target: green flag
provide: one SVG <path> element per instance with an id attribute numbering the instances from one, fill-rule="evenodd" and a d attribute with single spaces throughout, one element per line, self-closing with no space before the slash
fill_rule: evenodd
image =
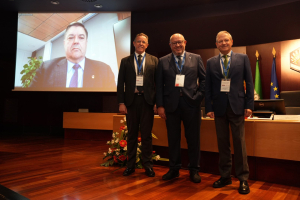
<path id="1" fill-rule="evenodd" d="M 255 100 L 262 99 L 263 99 L 262 90 L 261 81 L 259 67 L 259 60 L 257 60 L 256 63 L 255 81 L 254 94 L 254 98 Z"/>

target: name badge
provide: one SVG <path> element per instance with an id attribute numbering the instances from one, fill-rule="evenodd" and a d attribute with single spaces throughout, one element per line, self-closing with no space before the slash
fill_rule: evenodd
<path id="1" fill-rule="evenodd" d="M 143 86 L 143 75 L 137 75 L 136 78 L 136 86 Z"/>
<path id="2" fill-rule="evenodd" d="M 179 74 L 177 74 L 176 77 L 175 83 L 175 87 L 184 87 L 184 85 L 185 75 Z"/>
<path id="3" fill-rule="evenodd" d="M 230 92 L 230 85 L 231 79 L 222 79 L 221 82 L 221 92 Z"/>

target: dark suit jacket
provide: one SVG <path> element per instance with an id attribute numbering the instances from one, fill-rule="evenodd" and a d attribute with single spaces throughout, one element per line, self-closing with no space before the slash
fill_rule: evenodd
<path id="1" fill-rule="evenodd" d="M 243 54 L 236 53 L 232 53 L 228 78 L 231 78 L 230 91 L 227 95 L 226 92 L 220 92 L 221 83 L 221 79 L 224 79 L 222 72 L 220 62 L 220 55 L 211 58 L 207 61 L 206 76 L 206 82 L 205 91 L 206 95 L 205 100 L 206 107 L 205 109 L 206 113 L 210 112 L 214 112 L 215 116 L 222 116 L 225 114 L 228 100 L 233 111 L 236 115 L 244 115 L 244 109 L 249 109 L 253 110 L 254 106 L 253 99 L 254 101 L 254 93 L 253 82 L 250 63 L 247 55 Z M 244 88 L 244 79 L 246 83 L 246 95 Z"/>
<path id="2" fill-rule="evenodd" d="M 201 56 L 193 53 L 186 52 L 185 62 L 183 67 L 182 72 L 185 76 L 184 88 L 175 87 L 175 80 L 176 76 L 179 72 L 176 66 L 174 57 L 172 53 L 165 56 L 159 59 L 159 62 L 156 75 L 156 85 L 157 91 L 156 103 L 157 107 L 163 106 L 166 112 L 173 112 L 177 107 L 179 102 L 180 94 L 180 90 L 182 88 L 183 96 L 187 103 L 191 106 L 199 106 L 203 98 L 204 98 L 205 72 Z M 200 81 L 197 85 L 197 78 Z"/>
<path id="3" fill-rule="evenodd" d="M 41 67 L 37 71 L 35 76 L 31 83 L 30 87 L 45 88 L 54 88 L 61 87 L 66 88 L 67 68 L 67 60 L 64 56 L 59 58 L 56 58 L 42 63 Z M 115 91 L 116 87 L 114 75 L 109 65 L 102 62 L 89 59 L 85 57 L 85 65 L 83 77 L 83 88 L 93 88 L 109 90 Z"/>
<path id="4" fill-rule="evenodd" d="M 126 106 L 130 106 L 133 102 L 135 89 L 136 85 L 136 74 L 134 62 L 134 54 L 129 56 L 122 59 L 120 66 L 118 78 L 117 91 L 118 103 L 125 103 Z M 143 83 L 144 97 L 148 104 L 153 105 L 155 104 L 155 71 L 157 67 L 158 62 L 157 58 L 151 55 L 146 53 L 145 61 L 144 76 Z M 123 90 L 125 85 L 125 91 Z"/>

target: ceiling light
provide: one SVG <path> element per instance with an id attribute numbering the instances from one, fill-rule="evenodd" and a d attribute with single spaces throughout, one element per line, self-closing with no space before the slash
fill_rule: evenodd
<path id="1" fill-rule="evenodd" d="M 59 4 L 59 1 L 50 1 L 52 4 L 57 5 Z"/>
<path id="2" fill-rule="evenodd" d="M 98 8 L 102 8 L 103 6 L 100 4 L 95 4 L 94 7 Z"/>

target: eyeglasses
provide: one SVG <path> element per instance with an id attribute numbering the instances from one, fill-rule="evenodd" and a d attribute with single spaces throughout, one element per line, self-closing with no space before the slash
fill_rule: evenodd
<path id="1" fill-rule="evenodd" d="M 219 44 L 224 43 L 222 42 L 229 43 L 230 40 L 229 39 L 226 39 L 217 41 Z"/>
<path id="2" fill-rule="evenodd" d="M 171 42 L 172 45 L 176 46 L 178 44 L 179 45 L 183 44 L 184 41 L 178 41 L 174 42 Z"/>

